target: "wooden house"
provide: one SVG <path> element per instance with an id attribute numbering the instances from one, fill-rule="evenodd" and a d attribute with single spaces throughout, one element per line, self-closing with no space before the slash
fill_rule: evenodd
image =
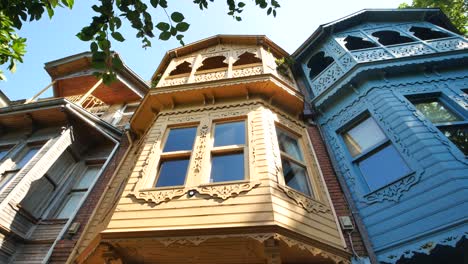
<path id="1" fill-rule="evenodd" d="M 132 109 L 148 91 L 147 84 L 125 66 L 118 72 L 119 80 L 108 88 L 93 76 L 90 53 L 83 53 L 48 63 L 45 67 L 52 79 L 51 83 L 38 94 L 27 100 L 10 101 L 2 92 L 0 114 L 0 263 L 64 263 L 61 258 L 70 254 L 76 239 L 95 205 L 93 201 L 101 188 L 107 184 L 118 160 L 127 147 L 125 134 L 122 129 L 128 122 L 125 109 Z M 40 94 L 53 87 L 53 97 L 39 98 Z"/>
<path id="2" fill-rule="evenodd" d="M 309 124 L 302 118 L 304 98 L 287 64 L 281 63 L 288 54 L 265 36 L 218 35 L 167 52 L 151 80 L 158 84 L 145 97 L 131 120 L 131 129 L 137 138 L 95 211 L 69 261 L 77 263 L 327 263 L 349 263 L 351 254 L 347 247 L 315 152 L 310 139 Z"/>

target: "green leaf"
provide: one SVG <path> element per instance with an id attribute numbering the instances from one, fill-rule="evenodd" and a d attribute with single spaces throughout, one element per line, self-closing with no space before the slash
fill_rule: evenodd
<path id="1" fill-rule="evenodd" d="M 158 4 L 159 4 L 159 0 L 151 0 L 150 2 L 153 7 L 156 8 L 157 8 Z"/>
<path id="2" fill-rule="evenodd" d="M 180 34 L 176 36 L 176 39 L 179 40 L 183 39 L 184 35 L 183 35 Z"/>
<path id="3" fill-rule="evenodd" d="M 168 31 L 170 27 L 170 25 L 169 24 L 164 22 L 161 22 L 157 24 L 156 27 L 157 28 L 162 31 Z"/>
<path id="4" fill-rule="evenodd" d="M 167 31 L 162 32 L 159 36 L 159 39 L 163 40 L 167 40 L 171 37 L 171 33 Z"/>
<path id="5" fill-rule="evenodd" d="M 270 7 L 267 12 L 267 15 L 270 15 L 273 9 L 271 8 L 273 7 Z"/>
<path id="6" fill-rule="evenodd" d="M 182 22 L 184 19 L 184 17 L 182 13 L 178 12 L 174 12 L 171 14 L 171 18 L 173 21 L 179 23 L 177 22 Z"/>
<path id="7" fill-rule="evenodd" d="M 106 39 L 98 41 L 98 44 L 101 50 L 108 50 L 110 47 L 111 46 L 110 41 L 109 41 Z"/>
<path id="8" fill-rule="evenodd" d="M 122 33 L 116 32 L 112 32 L 111 35 L 114 39 L 120 42 L 126 41 L 125 40 L 125 38 L 120 34 Z"/>
<path id="9" fill-rule="evenodd" d="M 182 23 L 178 23 L 176 26 L 177 31 L 184 32 L 188 30 L 190 26 L 191 25 L 185 22 L 180 22 Z"/>
<path id="10" fill-rule="evenodd" d="M 98 46 L 96 42 L 92 42 L 90 45 L 90 49 L 93 53 L 98 51 Z"/>
<path id="11" fill-rule="evenodd" d="M 238 5 L 239 8 L 241 8 L 245 6 L 245 3 L 241 2 L 239 2 Z"/>
<path id="12" fill-rule="evenodd" d="M 167 0 L 160 0 L 159 3 L 159 5 L 163 8 L 167 8 L 168 7 L 167 2 Z"/>
<path id="13" fill-rule="evenodd" d="M 241 21 L 243 19 L 241 17 L 237 16 L 234 18 L 238 21 Z"/>
<path id="14" fill-rule="evenodd" d="M 171 35 L 176 36 L 177 32 L 177 29 L 175 27 L 171 27 L 170 32 Z"/>

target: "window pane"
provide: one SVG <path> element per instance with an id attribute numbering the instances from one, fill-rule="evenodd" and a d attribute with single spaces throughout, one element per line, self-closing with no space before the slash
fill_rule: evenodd
<path id="1" fill-rule="evenodd" d="M 197 128 L 195 127 L 190 127 L 188 128 L 178 128 L 170 129 L 169 133 L 163 152 L 177 151 L 186 150 L 192 150 L 196 133 Z"/>
<path id="2" fill-rule="evenodd" d="M 237 153 L 235 154 L 217 155 L 212 157 L 212 164 L 211 177 L 210 182 L 220 182 L 229 181 L 244 180 L 244 153 Z"/>
<path id="3" fill-rule="evenodd" d="M 215 137 L 214 144 L 215 147 L 220 146 L 236 145 L 240 145 L 245 144 L 245 124 L 244 120 L 239 122 L 236 122 L 216 124 L 214 133 Z"/>
<path id="4" fill-rule="evenodd" d="M 40 147 L 41 146 L 35 146 L 33 147 L 28 147 L 28 149 L 27 151 L 17 163 L 16 166 L 16 168 L 20 168 L 24 167 L 25 164 L 29 162 L 32 157 L 39 151 Z"/>
<path id="5" fill-rule="evenodd" d="M 6 183 L 8 183 L 9 180 L 15 175 L 17 171 L 13 171 L 15 172 L 3 172 L 5 173 L 1 174 L 0 179 L 0 189 L 2 189 Z"/>
<path id="6" fill-rule="evenodd" d="M 299 147 L 297 139 L 296 139 L 292 137 L 286 132 L 281 129 L 277 128 L 277 132 L 278 142 L 280 150 L 284 152 L 298 160 L 303 161 L 303 159 L 301 151 Z"/>
<path id="7" fill-rule="evenodd" d="M 77 209 L 78 205 L 85 193 L 86 192 L 73 192 L 68 195 L 68 196 L 65 203 L 61 209 L 57 216 L 57 218 L 62 219 L 69 218 Z"/>
<path id="8" fill-rule="evenodd" d="M 356 126 L 347 131 L 343 136 L 345 142 L 352 156 L 354 157 L 360 154 L 379 143 L 386 139 L 386 137 L 380 128 L 374 120 L 370 117 L 360 123 Z"/>
<path id="9" fill-rule="evenodd" d="M 286 159 L 282 159 L 282 165 L 284 178 L 286 185 L 298 191 L 307 195 L 312 196 L 307 178 L 307 173 L 304 167 L 298 165 L 291 161 Z"/>
<path id="10" fill-rule="evenodd" d="M 159 175 L 156 185 L 156 187 L 177 186 L 184 185 L 188 167 L 189 159 L 170 160 L 162 161 L 160 166 Z"/>
<path id="11" fill-rule="evenodd" d="M 371 190 L 374 190 L 386 185 L 408 174 L 410 170 L 397 151 L 393 145 L 388 145 L 359 163 L 359 167 Z"/>
<path id="12" fill-rule="evenodd" d="M 99 166 L 91 166 L 93 167 L 88 167 L 74 187 L 73 189 L 88 189 L 96 177 L 97 173 L 100 171 L 101 167 Z"/>
<path id="13" fill-rule="evenodd" d="M 448 138 L 466 155 L 468 155 L 468 125 L 459 125 L 461 126 L 440 127 L 439 128 L 445 135 Z"/>
<path id="14" fill-rule="evenodd" d="M 427 118 L 433 123 L 451 122 L 456 121 L 460 121 L 461 119 L 451 111 L 442 104 L 439 100 L 435 99 L 431 101 L 416 103 L 415 102 L 415 107 Z"/>

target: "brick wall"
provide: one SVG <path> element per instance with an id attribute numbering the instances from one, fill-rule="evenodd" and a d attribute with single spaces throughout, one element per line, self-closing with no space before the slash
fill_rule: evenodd
<path id="1" fill-rule="evenodd" d="M 334 207 L 336 212 L 337 216 L 351 216 L 351 212 L 333 168 L 326 148 L 319 131 L 316 126 L 309 126 L 308 130 L 311 141 L 323 174 L 324 179 L 328 189 Z M 356 227 L 352 234 L 352 242 L 356 253 L 362 256 L 368 256 L 360 234 Z M 351 245 L 348 234 L 344 233 L 345 240 L 350 251 L 351 249 Z M 354 224 L 355 228 L 356 224 Z"/>
<path id="2" fill-rule="evenodd" d="M 74 236 L 70 237 L 66 235 L 56 245 L 50 259 L 50 263 L 65 263 L 72 251 L 75 245 L 82 234 L 84 228 L 88 222 L 90 217 L 106 187 L 111 178 L 129 146 L 128 138 L 124 135 L 121 140 L 120 145 L 116 153 L 95 185 L 83 205 L 78 212 L 73 222 L 79 222 L 81 225 L 78 231 Z"/>

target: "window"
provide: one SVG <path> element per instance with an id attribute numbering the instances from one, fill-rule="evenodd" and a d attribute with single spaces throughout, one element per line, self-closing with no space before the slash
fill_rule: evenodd
<path id="1" fill-rule="evenodd" d="M 220 182 L 241 180 L 245 179 L 245 158 L 247 145 L 246 144 L 246 132 L 245 121 L 235 121 L 237 122 L 216 123 L 214 126 L 214 140 L 213 147 L 211 151 L 211 157 L 212 165 L 210 177 L 210 182 Z"/>
<path id="2" fill-rule="evenodd" d="M 208 70 L 222 68 L 227 68 L 228 66 L 228 64 L 223 61 L 227 60 L 225 56 L 213 56 L 215 57 L 210 57 L 203 60 L 202 62 L 202 66 L 201 66 L 196 70 L 199 71 Z"/>
<path id="3" fill-rule="evenodd" d="M 183 128 L 170 128 L 168 134 L 160 159 L 158 174 L 155 186 L 158 187 L 181 186 L 185 184 L 186 177 L 191 154 L 196 136 L 197 127 L 185 127 Z"/>
<path id="4" fill-rule="evenodd" d="M 18 154 L 12 159 L 15 165 L 11 168 L 6 170 L 1 174 L 0 179 L 0 189 L 4 187 L 4 186 L 9 180 L 15 176 L 17 172 L 21 170 L 35 155 L 40 149 L 43 145 L 26 145 Z"/>
<path id="5" fill-rule="evenodd" d="M 255 54 L 248 52 L 244 52 L 243 54 L 239 55 L 238 59 L 233 63 L 233 66 L 247 65 L 250 64 L 261 63 L 262 61 L 261 59 L 257 58 Z"/>
<path id="6" fill-rule="evenodd" d="M 61 219 L 65 219 L 70 218 L 73 214 L 78 208 L 80 202 L 85 195 L 92 184 L 95 180 L 102 166 L 100 165 L 91 165 L 87 166 L 85 170 L 76 181 L 66 197 L 63 203 L 60 207 L 56 215 L 56 218 Z"/>
<path id="7" fill-rule="evenodd" d="M 432 28 L 423 27 L 413 26 L 408 30 L 412 32 L 413 32 L 414 36 L 418 37 L 420 39 L 424 40 L 428 40 L 444 38 L 450 37 L 450 35 L 444 32 L 431 29 Z"/>
<path id="8" fill-rule="evenodd" d="M 281 157 L 284 181 L 287 186 L 292 188 L 300 192 L 309 196 L 313 197 L 312 191 L 310 187 L 309 179 L 303 155 L 299 145 L 299 141 L 297 137 L 286 131 L 278 127 L 276 128 Z"/>
<path id="9" fill-rule="evenodd" d="M 378 42 L 385 46 L 399 44 L 414 42 L 415 40 L 409 37 L 403 36 L 398 32 L 397 31 L 383 30 L 384 31 L 379 31 L 372 33 L 372 36 L 378 38 Z"/>
<path id="10" fill-rule="evenodd" d="M 169 73 L 169 77 L 170 76 L 185 74 L 190 74 L 192 70 L 191 63 L 184 61 L 176 66 L 176 68 Z"/>
<path id="11" fill-rule="evenodd" d="M 464 111 L 457 112 L 455 108 L 451 107 L 438 97 L 436 97 L 421 99 L 410 99 L 417 109 L 441 131 L 444 135 L 464 153 L 464 155 L 468 155 L 468 120 L 461 113 Z"/>
<path id="12" fill-rule="evenodd" d="M 373 118 L 368 117 L 359 122 L 349 129 L 342 133 L 343 140 L 348 149 L 353 160 L 352 161 L 358 168 L 366 182 L 370 190 L 375 190 L 388 184 L 404 176 L 408 175 L 411 171 L 398 152 L 385 135 Z"/>
<path id="13" fill-rule="evenodd" d="M 323 71 L 331 64 L 334 62 L 334 59 L 328 56 L 325 56 L 325 54 L 322 50 L 311 57 L 312 58 L 308 61 L 307 66 L 310 70 L 309 77 L 311 79 L 313 79 Z"/>
<path id="14" fill-rule="evenodd" d="M 377 47 L 377 45 L 372 42 L 368 40 L 363 39 L 363 38 L 350 35 L 343 40 L 346 42 L 345 46 L 348 50 L 352 51 L 362 49 Z"/>
<path id="15" fill-rule="evenodd" d="M 12 147 L 13 146 L 0 146 L 0 161 L 6 156 Z"/>

